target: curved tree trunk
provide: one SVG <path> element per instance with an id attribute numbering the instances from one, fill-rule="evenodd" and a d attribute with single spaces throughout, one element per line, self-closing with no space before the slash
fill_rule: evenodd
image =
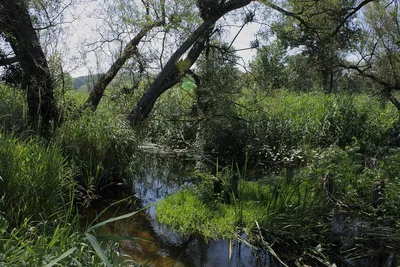
<path id="1" fill-rule="evenodd" d="M 164 23 L 162 22 L 156 22 L 143 27 L 140 31 L 125 47 L 123 51 L 119 57 L 112 65 L 107 72 L 100 76 L 89 96 L 85 104 L 84 108 L 90 107 L 92 111 L 96 110 L 98 105 L 100 102 L 106 88 L 129 58 L 131 58 L 137 51 L 137 46 L 144 36 L 151 30 L 155 27 L 160 26 Z"/>
<path id="2" fill-rule="evenodd" d="M 224 15 L 231 11 L 245 6 L 251 3 L 254 0 L 231 0 L 215 8 L 216 12 L 208 17 L 186 40 L 175 52 L 170 58 L 167 63 L 161 71 L 156 79 L 138 102 L 134 109 L 133 108 L 128 117 L 129 121 L 136 123 L 148 117 L 156 101 L 160 95 L 180 81 L 184 74 L 188 72 L 190 68 L 195 62 L 205 47 L 203 38 L 207 35 L 210 28 Z M 189 63 L 184 70 L 178 68 L 177 63 L 184 53 L 193 46 L 186 59 L 182 61 Z"/>
<path id="3" fill-rule="evenodd" d="M 183 76 L 188 72 L 189 72 L 190 68 L 198 58 L 205 47 L 205 42 L 208 34 L 208 30 L 202 38 L 198 39 L 189 52 L 187 57 L 183 61 L 188 63 L 185 69 L 181 69 L 175 64 L 170 66 L 168 74 L 164 79 L 160 79 L 161 72 L 157 79 L 145 93 L 139 101 L 128 117 L 128 120 L 132 122 L 138 122 L 138 121 L 148 117 L 156 101 L 160 95 L 170 88 L 179 83 Z M 164 70 L 168 70 L 165 67 Z"/>
<path id="4" fill-rule="evenodd" d="M 43 132 L 49 130 L 52 122 L 56 123 L 57 117 L 57 112 L 56 101 L 54 95 L 54 86 L 46 58 L 41 46 L 39 38 L 32 24 L 30 16 L 28 12 L 28 7 L 25 1 L 19 0 L 0 0 L 0 30 L 4 35 L 6 39 L 10 44 L 24 72 L 24 76 L 28 79 L 27 97 L 29 112 L 29 118 L 31 126 L 34 130 L 39 130 Z"/>

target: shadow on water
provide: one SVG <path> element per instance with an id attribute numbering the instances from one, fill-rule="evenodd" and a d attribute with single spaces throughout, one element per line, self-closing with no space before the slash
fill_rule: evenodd
<path id="1" fill-rule="evenodd" d="M 161 225 L 156 221 L 155 206 L 151 206 L 131 218 L 108 224 L 101 230 L 103 234 L 110 234 L 133 237 L 135 239 L 121 241 L 121 247 L 124 253 L 130 255 L 137 263 L 149 266 L 215 266 L 222 267 L 227 266 L 231 267 L 248 266 L 277 266 L 272 258 L 267 254 L 262 257 L 256 256 L 250 247 L 236 241 L 222 240 L 204 240 L 199 237 L 182 236 L 171 231 L 165 225 Z M 137 200 L 134 208 L 138 209 L 152 204 L 175 192 L 180 188 L 191 185 L 190 173 L 195 169 L 196 159 L 173 155 L 168 155 L 149 153 L 144 153 L 136 170 L 136 174 L 133 178 L 133 187 Z M 108 209 L 99 220 L 104 220 L 127 212 L 116 209 Z"/>

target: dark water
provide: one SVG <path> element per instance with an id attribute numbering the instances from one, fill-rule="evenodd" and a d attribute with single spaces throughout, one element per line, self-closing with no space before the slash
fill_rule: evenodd
<path id="1" fill-rule="evenodd" d="M 195 237 L 182 236 L 171 231 L 165 225 L 161 225 L 156 221 L 155 206 L 151 206 L 133 217 L 106 225 L 103 230 L 105 234 L 113 234 L 134 237 L 134 240 L 123 240 L 121 244 L 123 252 L 130 255 L 137 263 L 144 264 L 148 266 L 212 266 L 220 267 L 253 266 L 276 266 L 271 258 L 266 253 L 261 257 L 256 255 L 257 253 L 243 243 L 227 240 L 205 240 Z M 180 157 L 173 155 L 160 155 L 151 153 L 142 155 L 140 160 L 141 164 L 137 166 L 137 174 L 133 180 L 133 189 L 137 199 L 136 208 L 143 207 L 158 202 L 170 194 L 176 192 L 179 188 L 192 185 L 190 173 L 195 169 L 196 160 L 192 158 Z M 101 219 L 124 214 L 122 211 L 108 210 Z"/>
<path id="2" fill-rule="evenodd" d="M 169 230 L 165 225 L 161 225 L 157 222 L 154 204 L 180 189 L 185 187 L 192 186 L 194 181 L 191 174 L 198 166 L 199 160 L 192 157 L 180 156 L 172 154 L 143 153 L 137 160 L 138 164 L 135 170 L 136 176 L 131 178 L 132 190 L 135 201 L 129 205 L 114 206 L 106 211 L 99 220 L 103 220 L 120 215 L 149 206 L 131 218 L 107 224 L 99 234 L 116 235 L 130 237 L 134 239 L 121 241 L 122 252 L 129 255 L 136 263 L 148 266 L 185 266 L 189 267 L 194 266 L 238 267 L 243 266 L 264 266 L 268 267 L 281 266 L 270 254 L 265 251 L 254 250 L 242 243 L 228 240 L 206 240 L 196 237 L 182 236 Z M 364 222 L 358 219 L 353 219 L 341 213 L 334 213 L 332 217 L 332 234 L 336 234 L 336 239 L 340 240 L 341 246 L 333 246 L 330 255 L 340 255 L 341 258 L 330 257 L 339 267 L 356 266 L 370 267 L 382 266 L 389 267 L 398 266 L 388 264 L 390 257 L 397 257 L 397 253 L 383 253 L 374 247 L 359 256 L 353 253 L 357 243 L 359 233 L 368 230 Z M 328 266 L 312 258 L 311 260 L 314 264 L 303 266 Z M 97 212 L 103 211 L 104 206 L 99 206 Z M 336 251 L 342 249 L 347 251 Z M 96 213 L 96 209 L 92 214 Z"/>

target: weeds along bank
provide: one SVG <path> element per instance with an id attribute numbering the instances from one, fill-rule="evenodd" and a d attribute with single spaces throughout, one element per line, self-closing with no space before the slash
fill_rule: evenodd
<path id="1" fill-rule="evenodd" d="M 104 259 L 116 263 L 121 262 L 117 244 L 107 243 L 101 250 L 96 239 L 90 240 L 80 227 L 74 199 L 78 187 L 74 179 L 76 171 L 63 156 L 58 145 L 41 144 L 37 139 L 33 138 L 22 140 L 11 135 L 1 134 L 0 141 L 0 266 L 53 266 L 61 264 L 63 266 L 100 266 L 105 265 Z M 101 258 L 101 252 L 105 258 Z"/>
<path id="2" fill-rule="evenodd" d="M 115 113 L 112 106 L 107 109 L 101 108 L 94 114 L 91 111 L 81 114 L 79 109 L 83 103 L 78 96 L 72 94 L 69 100 L 71 104 L 68 106 L 77 107 L 67 113 L 65 122 L 55 131 L 55 142 L 62 147 L 63 153 L 77 170 L 76 180 L 80 186 L 79 196 L 85 201 L 89 201 L 98 194 L 109 196 L 113 194 L 113 188 L 116 184 L 121 183 L 130 176 L 131 167 L 138 142 L 137 136 L 135 132 L 122 115 Z"/>
<path id="3" fill-rule="evenodd" d="M 91 201 L 99 195 L 109 193 L 103 189 L 111 184 L 119 182 L 128 177 L 129 168 L 137 142 L 134 131 L 115 114 L 100 110 L 98 114 L 84 114 L 78 116 L 79 101 L 83 98 L 78 94 L 66 95 L 64 100 L 71 102 L 63 111 L 64 120 L 62 126 L 55 131 L 53 138 L 46 140 L 38 137 L 25 126 L 24 97 L 21 91 L 0 85 L 2 92 L 0 99 L 1 121 L 0 146 L 0 266 L 88 266 L 133 265 L 128 256 L 121 257 L 118 243 L 113 241 L 99 243 L 93 228 L 80 225 L 79 207 L 90 205 Z"/>

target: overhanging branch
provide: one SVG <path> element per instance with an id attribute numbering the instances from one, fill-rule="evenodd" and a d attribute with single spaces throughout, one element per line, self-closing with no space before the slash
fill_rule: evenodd
<path id="1" fill-rule="evenodd" d="M 391 84 L 381 79 L 375 75 L 371 73 L 367 73 L 359 67 L 355 65 L 350 65 L 340 64 L 337 66 L 347 69 L 354 70 L 361 76 L 368 78 L 377 84 L 378 84 L 382 87 L 381 91 L 384 96 L 396 107 L 399 112 L 400 112 L 400 103 L 399 101 L 392 93 L 393 90 L 400 90 L 400 85 L 398 84 Z"/>
<path id="2" fill-rule="evenodd" d="M 18 62 L 18 61 L 17 57 L 13 57 L 9 58 L 0 58 L 0 66 L 4 66 L 13 64 Z"/>

